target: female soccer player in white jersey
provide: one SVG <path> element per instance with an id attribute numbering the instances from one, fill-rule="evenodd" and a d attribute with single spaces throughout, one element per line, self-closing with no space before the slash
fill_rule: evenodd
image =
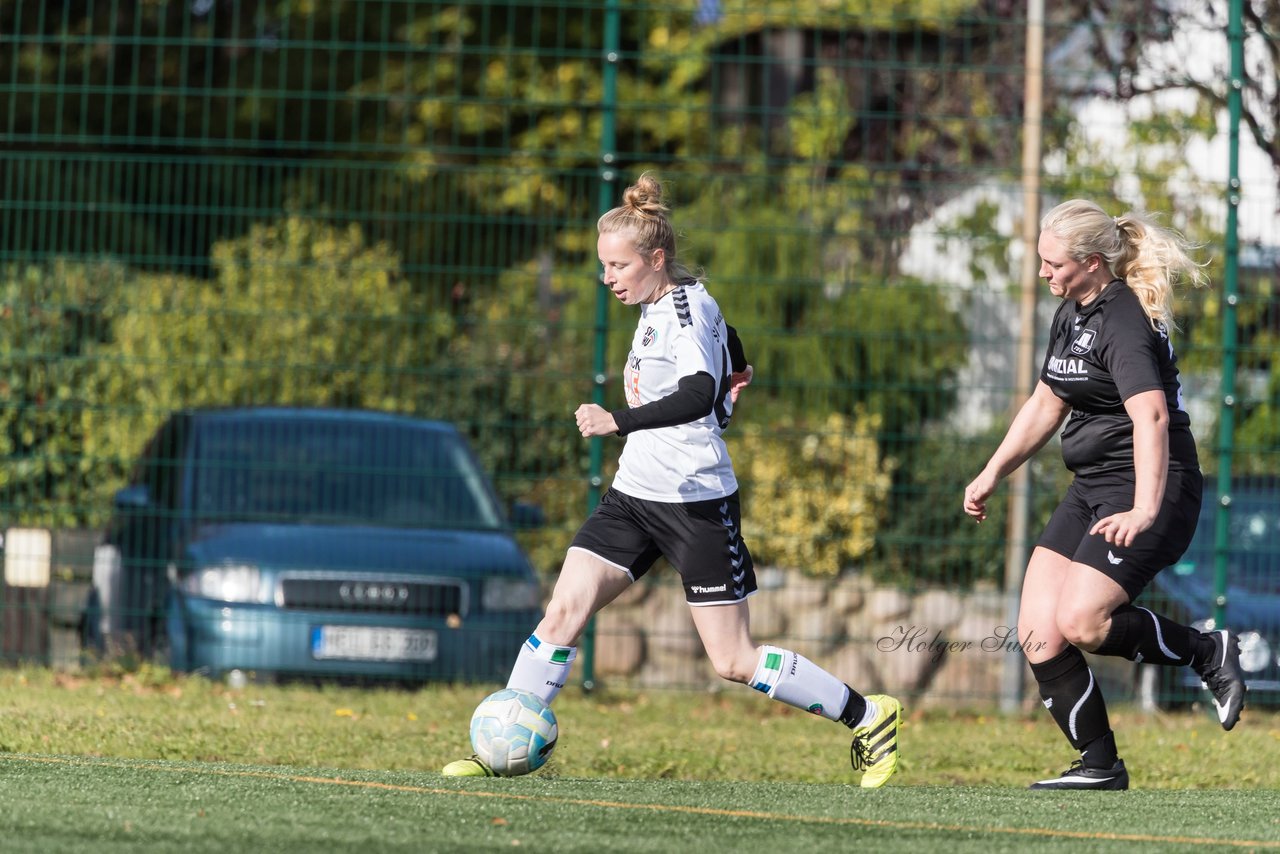
<path id="1" fill-rule="evenodd" d="M 757 589 L 752 559 L 741 536 L 738 486 L 723 438 L 739 390 L 751 380 L 751 371 L 735 335 L 707 290 L 677 258 L 675 235 L 658 181 L 647 173 L 625 192 L 623 203 L 598 219 L 598 255 L 603 268 L 602 282 L 624 305 L 639 306 L 640 316 L 623 374 L 627 407 L 610 412 L 595 404 L 582 404 L 574 414 L 583 438 L 618 434 L 627 438 L 614 482 L 572 541 L 544 617 L 519 652 L 507 687 L 532 692 L 549 704 L 567 681 L 580 636 L 592 616 L 648 571 L 661 555 L 679 572 L 697 632 L 717 673 L 724 679 L 747 684 L 777 700 L 852 728 L 854 769 L 865 769 L 860 785 L 869 789 L 882 786 L 897 769 L 901 703 L 884 695 L 863 696 L 820 667 L 793 651 L 752 642 L 747 600 Z M 491 771 L 474 757 L 449 763 L 442 773 L 452 776 L 487 776 Z"/>

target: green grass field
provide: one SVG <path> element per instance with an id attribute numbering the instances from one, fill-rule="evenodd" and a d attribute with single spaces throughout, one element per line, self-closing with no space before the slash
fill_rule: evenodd
<path id="1" fill-rule="evenodd" d="M 911 714 L 902 736 L 903 765 L 888 788 L 864 792 L 848 765 L 846 731 L 747 691 L 565 694 L 556 702 L 562 738 L 547 769 L 518 779 L 449 779 L 436 773 L 445 761 L 467 753 L 466 720 L 485 687 L 409 691 L 252 685 L 238 692 L 198 679 L 172 679 L 160 671 L 88 678 L 31 670 L 0 672 L 0 851 L 474 851 L 497 850 L 571 851 L 800 850 L 949 851 L 1127 851 L 1280 850 L 1280 713 L 1251 710 L 1233 733 L 1225 733 L 1205 714 L 1145 715 L 1121 709 L 1112 714 L 1135 789 L 1125 793 L 1038 793 L 1025 790 L 1027 782 L 1060 770 L 1072 759 L 1048 715 Z"/>

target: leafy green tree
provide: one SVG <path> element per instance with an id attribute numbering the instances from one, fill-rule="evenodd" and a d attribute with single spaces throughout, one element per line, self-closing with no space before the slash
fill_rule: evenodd
<path id="1" fill-rule="evenodd" d="M 696 200 L 678 214 L 698 237 L 692 251 L 705 265 L 717 299 L 729 320 L 743 332 L 762 384 L 784 410 L 807 412 L 836 411 L 850 416 L 859 405 L 878 420 L 884 433 L 894 436 L 945 414 L 955 402 L 950 382 L 963 359 L 967 342 L 963 325 L 939 287 L 878 273 L 879 250 L 867 257 L 863 234 L 871 225 L 866 215 L 868 177 L 865 167 L 839 164 L 840 153 L 854 120 L 840 106 L 847 100 L 844 83 L 830 74 L 809 94 L 793 99 L 786 126 L 791 164 L 780 167 L 761 155 L 748 162 L 746 173 L 695 179 Z"/>
<path id="2" fill-rule="evenodd" d="M 336 228 L 309 217 L 297 215 L 251 229 L 245 237 L 215 245 L 212 264 L 217 274 L 211 281 L 170 274 L 137 274 L 128 286 L 111 293 L 101 309 L 110 337 L 95 348 L 82 395 L 93 404 L 82 411 L 80 433 L 94 507 L 108 506 L 104 498 L 120 485 L 128 462 L 169 412 L 184 407 L 242 405 L 323 405 L 409 411 L 420 398 L 423 366 L 453 333 L 453 320 L 444 313 L 425 311 L 399 268 L 399 260 L 386 245 L 368 244 L 357 227 Z"/>
<path id="3" fill-rule="evenodd" d="M 924 437 L 910 449 L 910 465 L 900 468 L 901 475 L 886 505 L 886 521 L 879 533 L 874 551 L 868 555 L 860 568 L 873 578 L 904 585 L 944 585 L 964 588 L 980 583 L 1003 585 L 1008 518 L 1009 486 L 1005 483 L 989 501 L 988 518 L 978 525 L 960 509 L 964 488 L 981 470 L 1003 436 L 1007 424 L 1002 423 L 977 436 L 962 436 L 939 430 Z M 1033 537 L 1056 505 L 1070 478 L 1063 465 L 1055 442 L 1026 464 L 1031 467 L 1032 506 L 1029 518 Z"/>
<path id="4" fill-rule="evenodd" d="M 457 423 L 468 435 L 505 499 L 538 505 L 548 519 L 545 528 L 520 535 L 536 566 L 545 571 L 558 569 L 572 533 L 584 517 L 587 505 L 587 444 L 577 432 L 573 414 L 578 405 L 592 400 L 593 319 L 597 284 L 594 265 L 555 269 L 544 259 L 506 270 L 500 277 L 496 296 L 481 298 L 463 308 L 453 334 L 424 376 L 417 409 Z M 606 457 L 616 454 L 621 442 L 604 438 Z M 604 403 L 609 409 L 624 405 L 619 396 Z"/>
<path id="5" fill-rule="evenodd" d="M 1279 467 L 1276 450 L 1280 445 L 1280 359 L 1275 358 L 1280 346 L 1280 282 L 1274 269 L 1239 269 L 1238 274 L 1238 301 L 1236 307 L 1236 405 L 1233 410 L 1232 474 L 1274 474 Z M 1203 312 L 1195 328 L 1199 359 L 1205 371 L 1220 376 L 1223 354 L 1222 331 L 1223 294 L 1220 274 L 1214 279 L 1219 286 L 1200 296 Z M 1199 429 L 1202 464 L 1214 470 L 1221 441 L 1220 424 L 1216 423 Z"/>
<path id="6" fill-rule="evenodd" d="M 604 10 L 596 6 L 528 2 L 416 4 L 393 0 L 103 3 L 19 0 L 0 5 L 0 68 L 10 69 L 12 86 L 0 88 L 0 112 L 12 150 L 5 187 L 45 251 L 108 252 L 150 263 L 200 263 L 213 243 L 242 233 L 283 206 L 290 182 L 303 170 L 328 189 L 337 215 L 360 222 L 370 238 L 395 244 L 412 278 L 452 288 L 450 266 L 500 271 L 546 243 L 546 221 L 583 222 L 594 210 L 602 122 Z M 716 16 L 702 18 L 696 0 L 670 4 L 624 4 L 621 15 L 615 168 L 645 162 L 735 170 L 761 150 L 776 158 L 787 149 L 786 107 L 834 73 L 844 82 L 844 111 L 860 118 L 841 139 L 837 163 L 866 165 L 864 256 L 891 263 L 908 225 L 922 220 L 972 168 L 1016 162 L 1022 80 L 1008 69 L 1024 40 L 1021 6 L 1004 0 L 920 0 L 724 3 Z M 1149 87 L 1195 83 L 1184 75 L 1146 76 L 1144 48 L 1167 39 L 1175 24 L 1208 15 L 1220 27 L 1222 2 L 1184 9 L 1128 0 L 1106 5 L 1070 0 L 1047 10 L 1050 45 L 1083 36 L 1096 42 L 1086 53 L 1108 73 L 1055 75 L 1046 106 L 1091 92 L 1124 99 Z M 1247 125 L 1269 152 L 1275 102 L 1261 65 L 1248 78 Z M 1245 34 L 1265 52 L 1274 46 L 1275 11 L 1255 0 L 1246 4 Z M 82 212 L 83 228 L 63 230 L 38 202 L 50 181 Z M 96 153 L 81 169 L 31 176 L 48 157 L 77 158 L 86 145 Z M 468 218 L 474 229 L 438 217 L 441 208 Z M 422 227 L 408 228 L 388 210 L 414 217 Z M 1205 95 L 1220 100 L 1225 93 L 1205 82 Z M 177 170 L 181 180 L 162 181 L 161 173 Z"/>
<path id="7" fill-rule="evenodd" d="M 833 412 L 819 422 L 806 425 L 791 419 L 767 425 L 749 424 L 731 440 L 744 500 L 743 532 L 757 564 L 796 568 L 811 576 L 832 577 L 857 564 L 874 548 L 878 529 L 885 517 L 895 461 L 883 458 L 876 436 L 877 419 L 862 412 L 851 418 Z"/>
<path id="8" fill-rule="evenodd" d="M 24 361 L 23 400 L 39 400 L 36 388 L 66 388 L 87 412 L 65 441 L 97 441 L 74 476 L 105 492 L 153 423 L 169 407 L 207 402 L 331 402 L 437 413 L 465 424 L 511 494 L 531 483 L 573 515 L 585 462 L 583 445 L 559 420 L 591 391 L 594 240 L 602 127 L 604 11 L 598 7 L 527 2 L 422 4 L 369 0 L 114 4 L 22 0 L 0 6 L 0 63 L 13 77 L 0 94 L 9 154 L 0 165 L 0 228 L 33 257 L 114 255 L 135 269 L 91 284 L 78 311 L 101 319 L 87 340 L 70 340 L 67 314 L 21 353 L 93 352 L 58 376 Z M 967 340 L 955 308 L 930 284 L 901 280 L 895 266 L 906 234 L 977 169 L 1016 162 L 1023 81 L 1008 59 L 1021 56 L 1020 6 L 1000 0 L 927 0 L 726 3 L 718 20 L 698 22 L 695 0 L 624 7 L 618 65 L 617 145 L 609 165 L 622 178 L 654 165 L 691 201 L 676 210 L 726 312 L 745 334 L 760 375 L 735 423 L 815 422 L 819 414 L 869 412 L 904 476 L 927 428 L 948 413 Z M 1132 90 L 1144 44 L 1165 38 L 1172 11 L 1129 0 L 1106 6 L 1074 0 L 1050 9 L 1051 34 L 1061 39 L 1081 29 L 1105 41 L 1092 54 L 1115 61 L 1115 94 Z M 14 455 L 38 458 L 57 426 L 12 426 Z M 613 307 L 609 366 L 616 371 L 632 319 Z M 62 488 L 35 470 L 13 494 L 49 497 Z M 46 196 L 56 191 L 59 202 L 82 213 L 77 228 L 63 228 Z M 1094 198 L 1114 184 L 1114 173 L 1089 175 Z M 323 210 L 331 224 L 279 212 Z M 1065 139 L 1070 124 L 1050 125 L 1050 139 Z M 1075 90 L 1050 90 L 1048 110 Z"/>
<path id="9" fill-rule="evenodd" d="M 8 521 L 34 525 L 65 525 L 79 523 L 89 511 L 87 495 L 94 482 L 82 459 L 82 419 L 86 410 L 102 404 L 85 394 L 85 383 L 93 370 L 92 351 L 105 335 L 104 308 L 123 289 L 127 273 L 122 266 L 107 262 L 87 264 L 56 260 L 45 264 L 10 264 L 0 269 L 0 391 L 6 403 L 0 410 L 0 454 L 6 462 L 0 469 L 0 488 Z"/>
<path id="10" fill-rule="evenodd" d="M 1096 4 L 1071 2 L 1052 5 L 1048 15 L 1055 26 L 1068 27 L 1086 55 L 1090 56 L 1096 73 L 1060 76 L 1055 87 L 1065 99 L 1096 97 L 1122 102 L 1168 91 L 1196 93 L 1213 115 L 1226 112 L 1231 91 L 1230 50 L 1205 50 L 1202 39 L 1213 33 L 1229 38 L 1230 9 L 1237 0 L 1215 0 L 1185 4 L 1154 4 L 1140 0 L 1118 0 L 1103 7 Z M 1239 32 L 1244 56 L 1241 83 L 1241 133 L 1248 136 L 1276 168 L 1270 180 L 1280 183 L 1280 90 L 1273 84 L 1280 69 L 1280 6 L 1270 0 L 1242 0 L 1238 3 L 1241 25 Z M 1173 41 L 1181 33 L 1183 41 Z"/>

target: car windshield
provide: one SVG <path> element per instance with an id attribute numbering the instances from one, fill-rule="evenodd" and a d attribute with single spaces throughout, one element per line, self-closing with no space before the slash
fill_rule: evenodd
<path id="1" fill-rule="evenodd" d="M 195 507 L 199 517 L 263 521 L 295 521 L 423 528 L 496 529 L 503 523 L 488 483 L 461 438 L 448 432 L 424 429 L 410 424 L 356 422 L 345 420 L 283 420 L 217 421 L 199 432 L 196 442 Z"/>

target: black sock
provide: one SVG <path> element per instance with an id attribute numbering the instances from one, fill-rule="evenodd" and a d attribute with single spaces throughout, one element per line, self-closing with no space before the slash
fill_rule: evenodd
<path id="1" fill-rule="evenodd" d="M 1212 655 L 1214 647 L 1211 639 L 1197 630 L 1170 620 L 1145 608 L 1127 604 L 1119 607 L 1111 615 L 1111 627 L 1101 645 L 1095 650 L 1095 654 L 1122 657 L 1132 661 L 1175 666 L 1203 664 Z"/>
<path id="2" fill-rule="evenodd" d="M 1109 731 L 1085 745 L 1081 752 L 1082 760 L 1086 767 L 1108 769 L 1113 768 L 1118 760 L 1118 756 L 1114 733 L 1113 731 Z"/>
<path id="3" fill-rule="evenodd" d="M 1190 664 L 1191 668 L 1198 674 L 1203 676 L 1206 668 L 1217 662 L 1218 649 L 1214 641 L 1214 635 L 1219 632 L 1198 632 L 1196 640 L 1197 645 Z"/>
<path id="4" fill-rule="evenodd" d="M 1076 647 L 1068 645 L 1063 652 L 1048 661 L 1029 664 L 1039 685 L 1040 694 L 1046 707 L 1076 750 L 1082 750 L 1111 732 L 1105 703 L 1098 685 L 1082 653 Z M 1104 767 L 1111 767 L 1113 760 Z"/>
<path id="5" fill-rule="evenodd" d="M 849 687 L 849 698 L 843 711 L 840 715 L 840 721 L 850 728 L 855 728 L 860 722 L 867 709 L 867 704 L 865 698 Z"/>

